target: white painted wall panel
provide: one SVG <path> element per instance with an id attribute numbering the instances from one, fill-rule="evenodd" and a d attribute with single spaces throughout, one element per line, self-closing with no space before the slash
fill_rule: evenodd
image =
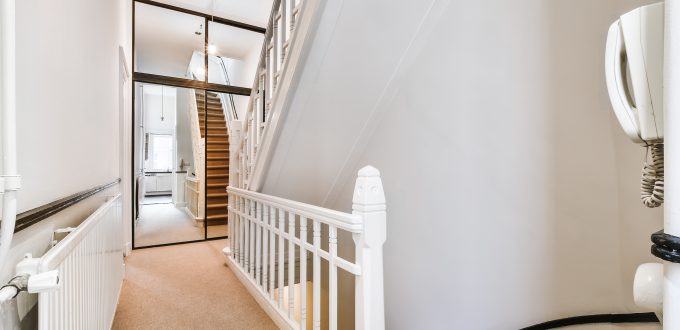
<path id="1" fill-rule="evenodd" d="M 18 207 L 21 212 L 89 188 L 110 182 L 121 176 L 119 159 L 120 123 L 118 98 L 119 68 L 119 45 L 123 46 L 130 65 L 130 2 L 121 0 L 111 1 L 68 0 L 62 1 L 23 0 L 16 1 L 17 47 L 17 129 L 18 169 L 22 177 L 22 187 L 18 195 Z M 0 282 L 5 283 L 13 274 L 15 263 L 28 251 L 39 257 L 49 247 L 52 229 L 67 226 L 76 226 L 105 201 L 103 197 L 115 195 L 120 188 L 114 187 L 19 233 L 13 242 L 8 261 L 0 270 Z M 35 296 L 22 295 L 19 300 L 20 314 L 24 315 L 35 303 Z M 33 320 L 23 320 L 30 325 Z"/>
<path id="2" fill-rule="evenodd" d="M 592 313 L 637 311 L 632 303 L 632 275 L 638 263 L 654 260 L 649 253 L 649 234 L 661 228 L 661 212 L 644 208 L 639 200 L 639 177 L 644 151 L 626 139 L 611 111 L 603 78 L 604 46 L 607 28 L 619 14 L 650 1 L 496 1 L 429 1 L 401 3 L 397 7 L 390 1 L 345 1 L 327 3 L 266 179 L 263 192 L 347 211 L 351 203 L 353 176 L 360 167 L 369 164 L 381 169 L 388 206 L 388 239 L 385 246 L 386 320 L 389 329 L 514 329 L 558 317 Z"/>

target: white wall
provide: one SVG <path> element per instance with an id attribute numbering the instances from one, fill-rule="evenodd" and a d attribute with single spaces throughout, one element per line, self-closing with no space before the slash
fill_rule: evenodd
<path id="1" fill-rule="evenodd" d="M 122 45 L 130 63 L 129 25 L 130 1 L 107 1 L 69 0 L 63 1 L 23 0 L 16 1 L 17 61 L 18 169 L 22 177 L 22 187 L 18 195 L 18 209 L 22 212 L 87 189 L 110 182 L 121 176 L 120 162 L 121 124 L 119 102 L 119 46 Z M 114 187 L 19 233 L 13 242 L 8 262 L 1 266 L 0 281 L 4 284 L 13 273 L 14 266 L 24 253 L 31 252 L 39 256 L 49 246 L 51 230 L 68 225 L 76 225 L 103 202 L 105 196 L 117 193 L 119 187 Z M 35 297 L 21 296 L 20 311 L 22 315 L 35 303 Z"/>
<path id="2" fill-rule="evenodd" d="M 191 133 L 190 103 L 189 102 L 191 96 L 190 94 L 195 92 L 191 89 L 179 88 L 177 90 L 177 112 L 176 129 L 177 151 L 176 166 L 179 171 L 179 161 L 181 157 L 185 164 L 189 164 L 191 166 L 185 168 L 191 175 L 194 164 L 193 163 L 193 145 Z"/>
<path id="3" fill-rule="evenodd" d="M 349 211 L 356 170 L 369 163 L 382 171 L 388 205 L 387 242 L 385 246 L 385 280 L 387 329 L 513 329 L 559 317 L 595 313 L 637 311 L 632 302 L 632 275 L 638 263 L 655 260 L 649 253 L 649 234 L 662 227 L 661 210 L 647 210 L 639 202 L 639 174 L 644 151 L 626 139 L 611 111 L 603 78 L 604 45 L 607 28 L 621 13 L 647 1 L 530 0 L 438 1 L 406 2 L 396 6 L 390 1 L 328 1 L 265 181 L 264 192 Z"/>

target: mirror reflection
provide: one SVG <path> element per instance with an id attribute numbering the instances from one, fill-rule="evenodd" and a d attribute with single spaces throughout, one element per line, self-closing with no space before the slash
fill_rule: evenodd
<path id="1" fill-rule="evenodd" d="M 202 147 L 204 139 L 205 113 L 202 105 L 204 92 L 191 89 L 137 83 L 135 90 L 135 143 L 135 164 L 138 177 L 136 186 L 138 211 L 135 223 L 135 247 L 187 241 L 204 239 L 202 191 L 202 176 L 203 154 Z"/>

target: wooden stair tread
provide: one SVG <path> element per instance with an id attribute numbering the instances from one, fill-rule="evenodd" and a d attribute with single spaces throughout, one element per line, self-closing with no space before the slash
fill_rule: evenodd
<path id="1" fill-rule="evenodd" d="M 229 137 L 227 124 L 221 100 L 219 96 L 213 93 L 201 94 L 196 93 L 196 100 L 201 137 L 205 138 L 207 145 L 207 151 L 205 156 L 206 162 L 206 196 L 209 201 L 206 206 L 208 221 L 214 224 L 222 224 L 227 222 L 227 198 L 226 187 L 228 186 L 229 170 Z"/>
<path id="2" fill-rule="evenodd" d="M 226 208 L 228 205 L 228 203 L 217 203 L 213 204 L 208 204 L 208 208 L 222 208 L 222 207 Z"/>
<path id="3" fill-rule="evenodd" d="M 199 116 L 200 117 L 207 115 L 207 116 L 212 117 L 221 117 L 224 115 L 222 114 L 218 114 L 206 113 L 208 114 L 204 113 L 200 113 Z"/>

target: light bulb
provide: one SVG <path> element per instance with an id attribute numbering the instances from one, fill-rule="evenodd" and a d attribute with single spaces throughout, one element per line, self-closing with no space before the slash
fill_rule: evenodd
<path id="1" fill-rule="evenodd" d="M 214 44 L 209 44 L 208 47 L 208 53 L 212 55 L 214 55 L 217 51 L 217 46 Z"/>

